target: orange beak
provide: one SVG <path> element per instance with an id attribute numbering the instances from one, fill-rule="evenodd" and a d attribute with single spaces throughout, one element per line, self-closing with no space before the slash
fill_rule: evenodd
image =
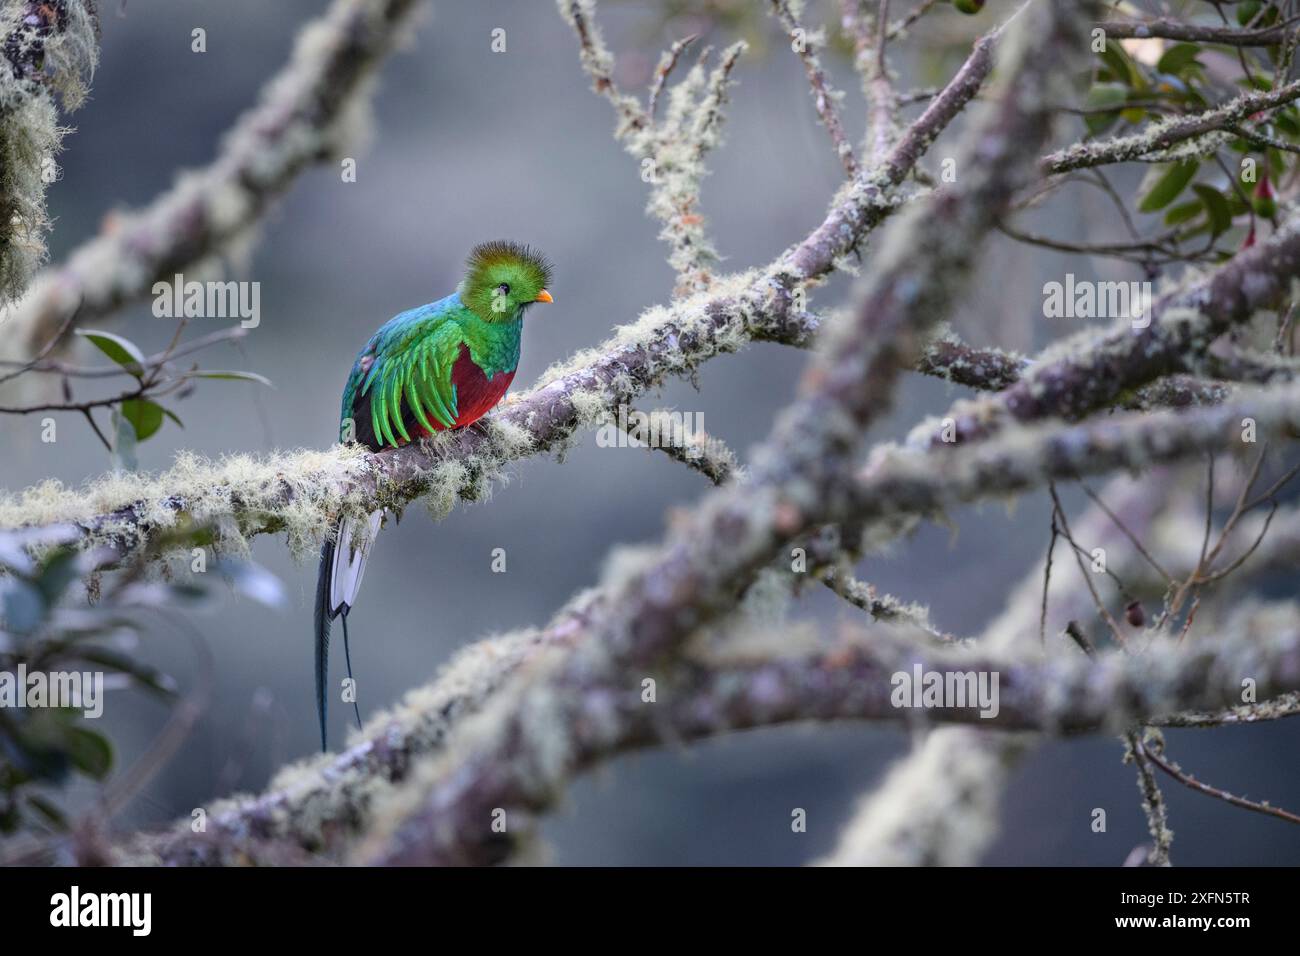
<path id="1" fill-rule="evenodd" d="M 553 303 L 553 298 L 547 289 L 542 289 L 538 294 L 534 302 Z"/>

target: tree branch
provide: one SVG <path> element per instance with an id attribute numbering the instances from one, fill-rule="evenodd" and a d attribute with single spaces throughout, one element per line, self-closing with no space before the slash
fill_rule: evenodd
<path id="1" fill-rule="evenodd" d="M 422 0 L 335 0 L 325 14 L 302 31 L 287 66 L 266 85 L 258 105 L 244 115 L 225 136 L 220 154 L 206 167 L 181 177 L 176 185 L 139 211 L 115 217 L 107 231 L 73 251 L 64 265 L 41 272 L 22 301 L 9 308 L 0 325 L 13 358 L 22 359 L 34 353 L 57 332 L 64 317 L 81 301 L 84 319 L 100 318 L 151 293 L 152 286 L 228 250 L 232 243 L 246 238 L 271 202 L 311 165 L 339 158 L 356 137 L 377 66 L 409 29 Z"/>
<path id="2" fill-rule="evenodd" d="M 464 730 L 473 747 L 451 766 L 433 765 L 397 797 L 388 831 L 377 834 L 377 859 L 386 861 L 467 862 L 499 859 L 506 846 L 485 826 L 494 808 L 528 808 L 546 800 L 581 755 L 584 701 L 580 691 L 594 680 L 632 681 L 678 651 L 690 635 L 734 606 L 737 586 L 771 557 L 776 545 L 819 524 L 843 497 L 839 486 L 862 431 L 883 409 L 901 357 L 913 348 L 911 337 L 942 315 L 974 260 L 974 249 L 1029 174 L 1028 147 L 1045 140 L 1053 118 L 1042 89 L 1057 89 L 1084 47 L 1077 20 L 1060 4 L 1035 7 L 1016 24 L 1040 42 L 1007 44 L 1014 60 L 1007 66 L 998 104 L 967 137 L 964 191 L 936 196 L 927 211 L 911 210 L 894 226 L 876 271 L 860 295 L 864 305 L 856 321 L 835 330 L 805 376 L 801 401 L 781 419 L 747 483 L 714 491 L 636 571 L 611 589 L 611 602 L 580 651 L 536 670 L 505 701 Z M 613 724 L 596 730 L 607 737 L 616 732 Z"/>
<path id="3" fill-rule="evenodd" d="M 714 355 L 737 350 L 749 339 L 807 341 L 810 317 L 794 308 L 790 272 L 801 282 L 821 278 L 895 207 L 883 192 L 889 184 L 901 183 L 911 165 L 971 98 L 991 68 L 992 38 L 981 41 L 946 89 L 908 129 L 881 170 L 867 171 L 836 197 L 823 223 L 790 251 L 765 268 L 718 282 L 710 291 L 649 312 L 602 344 L 543 374 L 539 384 L 470 430 L 374 456 L 339 450 L 208 464 L 188 455 L 159 477 L 119 476 L 76 491 L 58 492 L 47 487 L 0 499 L 0 528 L 43 524 L 74 524 L 84 546 L 109 548 L 109 560 L 117 560 L 181 520 L 217 527 L 234 547 L 253 535 L 285 531 L 294 550 L 310 552 L 343 512 L 400 507 L 425 494 L 441 512 L 459 496 L 476 497 L 508 462 L 561 447 L 581 428 L 599 423 L 620 403 L 628 403 L 670 375 L 686 373 Z"/>
<path id="4" fill-rule="evenodd" d="M 1207 42 L 1239 47 L 1263 47 L 1280 45 L 1294 28 L 1294 21 L 1280 23 L 1270 27 L 1255 29 L 1242 29 L 1186 23 L 1164 18 L 1147 21 L 1106 21 L 1098 24 L 1106 33 L 1107 38 L 1122 39 L 1132 38 L 1141 39 L 1155 37 L 1183 42 Z"/>

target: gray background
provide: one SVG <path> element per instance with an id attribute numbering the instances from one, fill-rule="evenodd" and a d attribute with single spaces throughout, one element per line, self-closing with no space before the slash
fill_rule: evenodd
<path id="1" fill-rule="evenodd" d="M 576 61 L 574 39 L 549 0 L 443 2 L 383 71 L 370 148 L 359 153 L 359 182 L 343 185 L 334 167 L 308 172 L 269 216 L 244 276 L 262 282 L 262 323 L 240 352 L 207 354 L 205 365 L 250 368 L 275 380 L 276 391 L 211 382 L 178 408 L 187 430 L 170 425 L 141 448 L 141 467 L 161 470 L 181 447 L 209 454 L 326 445 L 335 437 L 339 391 L 358 346 L 391 314 L 450 292 L 471 244 L 502 236 L 537 244 L 556 262 L 555 303 L 530 316 L 518 385 L 667 296 L 672 284 L 634 160 L 612 141 L 609 105 L 591 94 Z M 419 507 L 381 539 L 352 623 L 363 710 L 374 711 L 433 674 L 455 649 L 483 634 L 543 621 L 574 591 L 592 582 L 610 545 L 658 538 L 667 508 L 691 504 L 706 482 L 652 451 L 598 449 L 590 434 L 567 458 L 522 461 L 489 505 L 464 506 L 435 527 Z M 556 861 L 571 864 L 799 864 L 830 848 L 854 801 L 909 744 L 903 730 L 856 725 L 785 728 L 623 758 L 578 781 L 544 827 Z M 296 27 L 326 5 L 312 0 L 130 0 L 124 17 L 106 0 L 102 65 L 62 158 L 66 178 L 50 191 L 56 259 L 97 228 L 107 212 L 148 202 L 181 169 L 206 163 L 224 131 L 286 59 Z M 215 656 L 215 701 L 178 757 L 118 821 L 126 827 L 165 822 L 219 794 L 261 788 L 282 762 L 312 753 L 317 736 L 311 689 L 310 602 L 316 568 L 291 562 L 281 540 L 259 539 L 255 556 L 286 581 L 291 606 L 276 613 L 229 598 L 217 614 L 196 620 Z M 819 221 L 842 175 L 815 117 L 799 63 L 762 18 L 740 63 L 722 149 L 713 156 L 703 200 L 719 248 L 737 269 L 766 262 Z M 1113 739 L 1047 744 L 1022 766 L 1004 803 L 1002 831 L 988 862 L 1117 865 L 1146 834 L 1132 774 Z M 960 533 L 929 526 L 860 570 L 882 589 L 929 602 L 939 626 L 976 634 L 1045 546 L 1048 504 L 1035 494 L 1010 513 L 999 504 L 958 513 Z M 791 397 L 803 354 L 759 345 L 704 366 L 697 391 L 677 381 L 644 405 L 702 412 L 708 428 L 743 453 L 765 435 L 772 417 Z M 954 324 L 974 341 L 1027 348 L 1072 329 L 1038 317 L 1042 282 L 1096 271 L 1089 260 L 1039 254 L 997 238 Z M 1295 724 L 1171 735 L 1175 755 L 1204 779 L 1286 806 L 1300 805 Z M 1297 863 L 1300 831 L 1167 784 L 1179 864 Z M 15 490 L 48 475 L 75 484 L 104 470 L 106 456 L 77 419 L 65 418 L 57 445 L 41 444 L 36 420 L 4 422 L 4 485 Z M 624 79 L 639 85 L 665 43 L 707 23 L 663 20 L 653 3 L 604 4 L 601 17 Z M 906 85 L 940 82 L 962 57 L 961 38 L 982 25 L 942 8 L 933 18 L 936 35 L 959 41 L 938 52 L 899 58 Z M 161 705 L 127 694 L 114 699 L 104 722 L 126 760 L 138 753 L 166 716 Z M 911 376 L 874 438 L 897 437 L 922 415 L 944 409 L 961 390 Z M 1115 236 L 1107 211 L 1074 195 L 1029 221 L 1036 229 Z M 194 672 L 189 646 L 178 634 L 152 633 L 140 653 L 189 682 Z M 161 346 L 171 330 L 140 304 L 110 325 L 147 346 Z M 864 110 L 847 62 L 830 60 L 855 142 Z M 805 610 L 832 625 L 851 611 L 811 592 Z M 808 833 L 790 833 L 790 808 L 808 810 Z M 1108 808 L 1109 833 L 1091 833 L 1089 812 Z M 190 53 L 190 30 L 207 28 L 208 53 Z M 491 574 L 490 552 L 506 547 L 510 572 Z M 489 32 L 507 28 L 508 53 L 490 53 Z M 342 741 L 346 713 L 334 707 L 330 735 Z M 840 302 L 842 278 L 817 298 L 820 304 Z M 706 40 L 729 43 L 736 31 L 721 25 Z M 934 44 L 925 30 L 906 49 Z"/>

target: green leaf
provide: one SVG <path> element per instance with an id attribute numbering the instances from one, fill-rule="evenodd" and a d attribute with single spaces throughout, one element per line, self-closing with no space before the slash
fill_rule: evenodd
<path id="1" fill-rule="evenodd" d="M 1216 237 L 1232 227 L 1233 217 L 1228 202 L 1218 190 L 1202 183 L 1193 183 L 1192 188 L 1200 198 L 1206 208 L 1208 220 L 1210 224 L 1212 236 Z"/>
<path id="2" fill-rule="evenodd" d="M 112 749 L 107 739 L 99 733 L 77 726 L 70 726 L 65 729 L 64 742 L 68 756 L 74 765 L 84 773 L 97 779 L 102 779 L 111 768 L 113 759 Z"/>
<path id="3" fill-rule="evenodd" d="M 1099 54 L 1114 80 L 1124 83 L 1132 88 L 1140 90 L 1146 88 L 1146 82 L 1140 70 L 1123 49 L 1119 43 L 1107 42 L 1104 51 Z"/>
<path id="4" fill-rule="evenodd" d="M 197 378 L 248 381 L 256 382 L 270 387 L 274 387 L 272 382 L 265 377 L 256 373 L 236 370 L 198 370 L 188 373 L 189 377 Z"/>
<path id="5" fill-rule="evenodd" d="M 78 577 L 78 553 L 71 548 L 63 547 L 47 558 L 38 578 L 35 582 L 41 593 L 46 605 L 51 608 L 56 604 L 69 584 Z"/>
<path id="6" fill-rule="evenodd" d="M 1189 108 L 1202 110 L 1210 108 L 1211 102 L 1196 86 L 1189 82 L 1184 95 L 1183 100 Z"/>
<path id="7" fill-rule="evenodd" d="M 1203 205 L 1200 198 L 1171 207 L 1166 213 L 1164 219 L 1165 224 L 1172 226 L 1185 222 L 1195 217 L 1201 212 Z"/>
<path id="8" fill-rule="evenodd" d="M 10 765 L 32 780 L 62 783 L 70 768 L 69 757 L 62 743 L 64 726 L 59 713 L 51 709 L 32 711 L 21 721 L 6 719 L 4 711 L 0 709 L 0 750 Z"/>
<path id="9" fill-rule="evenodd" d="M 89 340 L 111 359 L 138 378 L 143 374 L 144 355 L 134 343 L 124 337 L 108 332 L 94 330 L 78 329 L 75 333 Z"/>
<path id="10" fill-rule="evenodd" d="M 1138 207 L 1141 212 L 1150 213 L 1164 208 L 1174 201 L 1195 175 L 1199 165 L 1199 160 L 1189 160 L 1158 167 L 1154 181 L 1146 192 Z"/>
<path id="11" fill-rule="evenodd" d="M 1102 132 L 1116 121 L 1118 115 L 1114 112 L 1107 112 L 1112 108 L 1117 110 L 1122 107 L 1127 97 L 1127 88 L 1121 83 L 1096 83 L 1091 87 L 1084 105 L 1089 112 L 1085 115 L 1085 123 L 1090 133 L 1095 134 Z"/>
<path id="12" fill-rule="evenodd" d="M 64 831 L 68 829 L 68 823 L 64 813 L 54 804 L 39 794 L 26 794 L 26 800 L 30 807 L 35 810 L 57 831 Z"/>
<path id="13" fill-rule="evenodd" d="M 163 407 L 162 410 L 164 415 L 175 423 L 179 427 L 184 428 L 183 423 L 176 414 L 169 409 Z"/>
<path id="14" fill-rule="evenodd" d="M 1266 160 L 1275 180 L 1281 179 L 1285 172 L 1286 168 L 1286 161 L 1281 151 L 1271 148 L 1266 151 Z"/>
<path id="15" fill-rule="evenodd" d="M 157 432 L 162 425 L 164 410 L 161 406 L 147 399 L 128 399 L 121 402 L 121 412 L 124 418 L 133 426 L 137 443 L 144 441 Z"/>
<path id="16" fill-rule="evenodd" d="M 13 578 L 5 582 L 0 592 L 0 615 L 7 630 L 20 634 L 28 634 L 34 631 L 46 617 L 47 607 L 40 590 L 22 579 Z"/>
<path id="17" fill-rule="evenodd" d="M 1158 72 L 1176 76 L 1180 75 L 1191 65 L 1200 65 L 1195 61 L 1200 49 L 1199 45 L 1188 43 L 1177 43 L 1165 51 L 1158 62 L 1156 68 Z"/>
<path id="18" fill-rule="evenodd" d="M 111 419 L 113 431 L 113 448 L 110 456 L 112 468 L 116 470 L 135 471 L 138 466 L 136 451 L 137 444 L 135 426 L 115 407 L 111 413 Z"/>
<path id="19" fill-rule="evenodd" d="M 97 646 L 83 645 L 78 648 L 77 653 L 80 658 L 88 662 L 99 665 L 108 670 L 128 675 L 143 687 L 169 699 L 176 697 L 176 687 L 174 681 L 164 673 L 137 661 L 127 655 L 111 649 Z"/>

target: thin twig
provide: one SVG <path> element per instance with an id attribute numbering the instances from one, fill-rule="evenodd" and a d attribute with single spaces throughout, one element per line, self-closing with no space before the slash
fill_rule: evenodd
<path id="1" fill-rule="evenodd" d="M 1184 771 L 1175 763 L 1165 758 L 1163 754 L 1153 749 L 1145 749 L 1145 756 L 1169 776 L 1191 789 L 1238 807 L 1274 817 L 1291 823 L 1300 824 L 1300 816 L 1281 808 L 1272 806 L 1266 803 L 1252 801 L 1202 782 Z"/>
<path id="2" fill-rule="evenodd" d="M 1085 552 L 1077 543 L 1072 536 L 1067 519 L 1056 490 L 1054 482 L 1048 482 L 1049 494 L 1054 505 L 1054 520 L 1060 521 L 1060 533 L 1073 548 L 1079 571 L 1091 595 L 1095 606 L 1100 616 L 1104 619 L 1119 646 L 1124 646 L 1126 641 L 1121 629 L 1100 597 L 1082 556 Z"/>
<path id="3" fill-rule="evenodd" d="M 813 36 L 802 25 L 792 10 L 787 0 L 770 0 L 774 14 L 790 39 L 792 47 L 802 62 L 812 93 L 817 114 L 828 132 L 835 152 L 845 171 L 846 176 L 852 180 L 858 175 L 859 169 L 857 159 L 845 133 L 835 105 L 838 94 L 830 87 L 814 46 Z"/>
<path id="4" fill-rule="evenodd" d="M 664 52 L 656 69 L 649 90 L 646 112 L 652 121 L 655 115 L 660 95 L 669 76 L 675 67 L 684 51 L 699 37 L 697 33 L 678 40 L 674 42 L 669 50 Z"/>

